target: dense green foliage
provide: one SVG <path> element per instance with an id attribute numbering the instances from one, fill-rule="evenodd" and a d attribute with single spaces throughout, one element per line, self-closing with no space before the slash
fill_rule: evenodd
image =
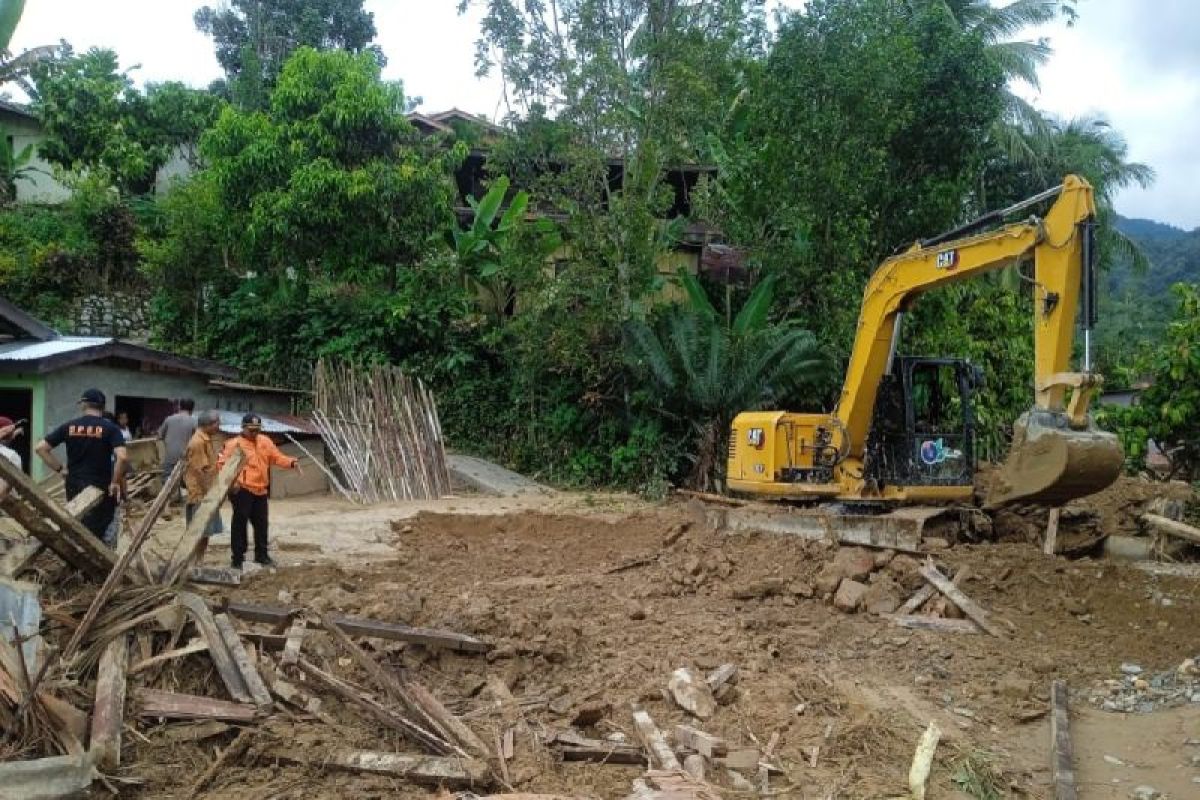
<path id="1" fill-rule="evenodd" d="M 1098 189 L 1109 306 L 1135 320 L 1133 297 L 1187 272 L 1188 251 L 1146 250 L 1157 266 L 1148 271 L 1118 232 L 1110 200 L 1117 189 L 1152 177 L 1103 121 L 1047 119 L 1011 92 L 1014 82 L 1034 83 L 1048 45 L 1018 38 L 1028 26 L 1075 9 L 1072 1 L 1019 0 L 1000 9 L 980 0 L 813 0 L 769 29 L 764 0 L 459 0 L 483 9 L 476 68 L 501 75 L 509 104 L 503 133 L 460 119 L 450 134 L 422 137 L 404 117 L 411 104 L 399 85 L 382 80 L 373 19 L 360 0 L 238 0 L 196 13 L 197 27 L 211 37 L 227 80 L 205 93 L 170 83 L 139 90 L 108 50 L 65 55 L 38 70 L 36 106 L 50 137 L 43 151 L 77 190 L 63 209 L 0 208 L 0 294 L 59 323 L 93 274 L 112 290 L 141 286 L 152 293 L 155 344 L 232 363 L 251 381 L 303 386 L 318 356 L 398 363 L 434 385 L 450 441 L 551 481 L 661 491 L 670 481 L 719 486 L 723 433 L 737 410 L 777 405 L 800 410 L 829 409 L 836 396 L 867 276 L 893 250 L 1053 185 L 1067 172 L 1082 172 Z M 900 346 L 909 354 L 969 357 L 988 378 L 977 409 L 984 456 L 1001 455 L 1012 419 L 1030 403 L 1032 298 L 1018 266 L 997 277 L 928 293 L 910 310 Z M 745 271 L 731 276 L 677 274 L 715 237 L 748 253 Z M 174 151 L 186 156 L 194 172 L 169 192 L 149 197 L 157 170 Z M 0 159 L 10 187 L 19 177 L 20 153 Z M 463 166 L 483 151 L 487 160 L 481 185 Z M 1100 331 L 1123 344 L 1140 320 Z M 1135 355 L 1120 353 L 1109 360 L 1132 374 Z"/>

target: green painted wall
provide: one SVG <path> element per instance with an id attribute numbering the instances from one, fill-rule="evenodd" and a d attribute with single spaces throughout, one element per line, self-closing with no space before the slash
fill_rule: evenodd
<path id="1" fill-rule="evenodd" d="M 45 376 L 32 374 L 0 374 L 0 388 L 11 389 L 31 389 L 33 393 L 32 398 L 32 408 L 28 433 L 31 444 L 31 474 L 34 480 L 41 480 L 49 474 L 45 466 L 32 450 L 32 446 L 46 434 L 46 383 Z"/>

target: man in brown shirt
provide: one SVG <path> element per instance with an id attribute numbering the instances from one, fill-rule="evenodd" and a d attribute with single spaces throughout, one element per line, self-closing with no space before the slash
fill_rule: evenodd
<path id="1" fill-rule="evenodd" d="M 218 450 L 213 437 L 219 430 L 219 412 L 209 410 L 201 413 L 197 421 L 197 429 L 188 442 L 185 452 L 185 470 L 184 479 L 187 495 L 185 514 L 186 525 L 190 524 L 197 508 L 215 481 L 218 471 Z M 205 530 L 198 547 L 198 560 L 202 560 L 211 535 L 223 532 L 223 524 L 218 510 Z"/>

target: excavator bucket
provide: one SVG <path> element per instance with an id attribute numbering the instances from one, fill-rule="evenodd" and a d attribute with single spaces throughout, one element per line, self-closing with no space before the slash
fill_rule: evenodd
<path id="1" fill-rule="evenodd" d="M 1012 445 L 1007 461 L 994 477 L 985 504 L 986 509 L 1016 503 L 1034 503 L 1057 507 L 1073 499 L 1096 493 L 1111 485 L 1119 475 L 1125 458 L 1117 435 L 1097 429 L 1090 418 L 1086 429 L 1074 429 L 1068 426 L 1065 415 L 1035 409 L 1021 416 L 1015 425 Z"/>

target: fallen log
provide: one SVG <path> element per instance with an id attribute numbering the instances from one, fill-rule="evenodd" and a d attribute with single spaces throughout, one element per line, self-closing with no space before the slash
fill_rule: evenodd
<path id="1" fill-rule="evenodd" d="M 477 760 L 445 757 L 421 756 L 371 751 L 341 750 L 306 751 L 295 748 L 274 748 L 266 752 L 268 756 L 294 763 L 388 776 L 424 785 L 460 788 L 486 785 L 490 777 L 486 764 Z"/>
<path id="2" fill-rule="evenodd" d="M 1193 544 L 1200 544 L 1200 528 L 1170 519 L 1159 514 L 1147 513 L 1142 516 L 1142 520 L 1155 529 L 1167 535 L 1181 539 Z"/>
<path id="3" fill-rule="evenodd" d="M 172 719 L 201 720 L 209 719 L 233 722 L 252 722 L 256 716 L 256 710 L 253 705 L 223 701 L 210 698 L 149 689 L 141 689 L 136 692 L 139 716 L 153 718 L 159 717 Z"/>

